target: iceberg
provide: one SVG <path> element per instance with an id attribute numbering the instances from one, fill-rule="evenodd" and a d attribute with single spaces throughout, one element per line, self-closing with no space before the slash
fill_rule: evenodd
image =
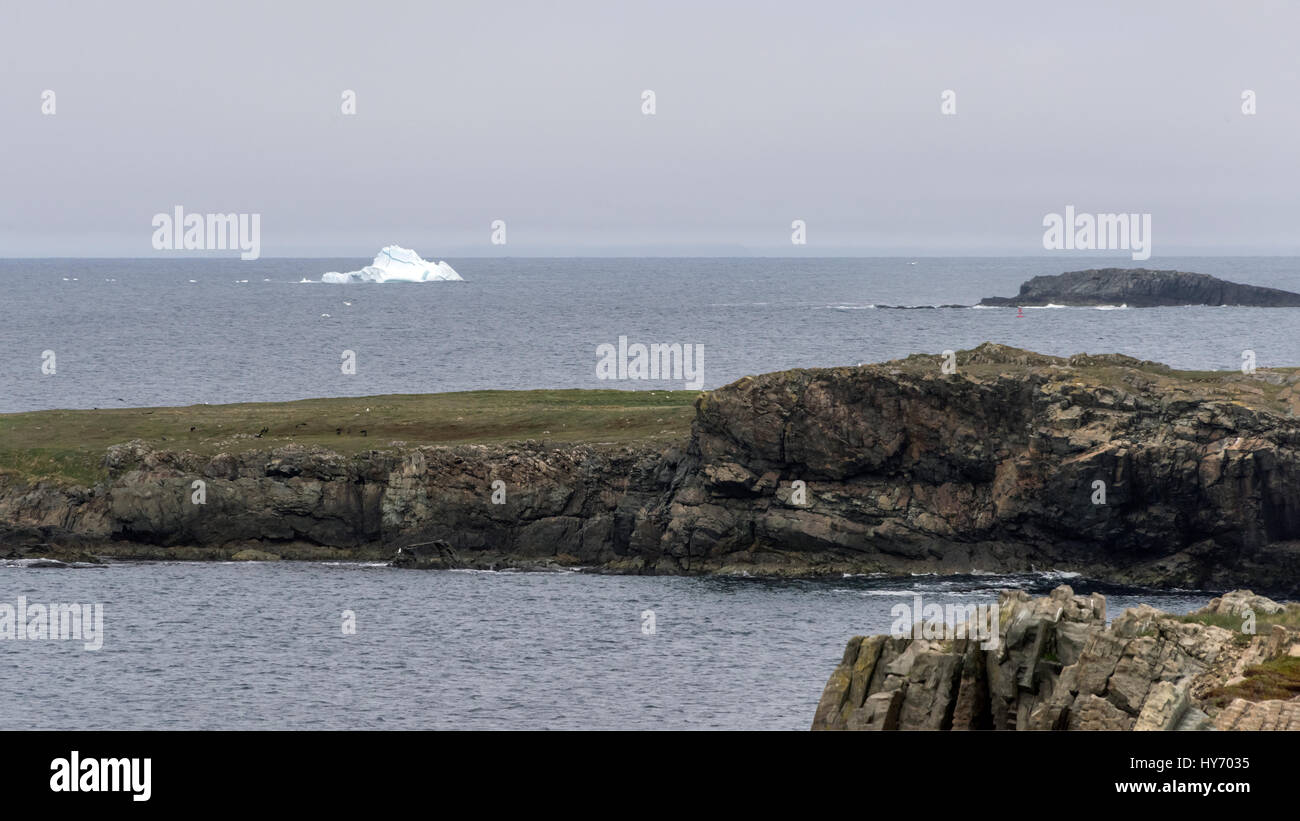
<path id="1" fill-rule="evenodd" d="M 462 277 L 445 261 L 432 262 L 422 259 L 415 251 L 393 245 L 384 247 L 375 258 L 372 264 L 357 271 L 343 273 L 337 272 L 327 272 L 322 275 L 321 281 L 325 283 L 382 282 L 398 281 L 405 282 L 449 281 L 463 281 Z"/>

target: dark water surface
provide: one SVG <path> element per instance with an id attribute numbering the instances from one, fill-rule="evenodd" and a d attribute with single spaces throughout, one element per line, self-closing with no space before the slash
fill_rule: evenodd
<path id="1" fill-rule="evenodd" d="M 602 576 L 582 574 L 396 570 L 371 564 L 283 563 L 122 563 L 96 569 L 42 569 L 0 565 L 0 602 L 101 603 L 104 607 L 104 647 L 89 652 L 77 641 L 0 641 L 0 728 L 121 729 L 451 729 L 631 728 L 644 729 L 807 729 L 827 678 L 853 634 L 889 632 L 892 606 L 922 592 L 927 603 L 994 602 L 998 587 L 1021 587 L 1041 594 L 1065 580 L 1080 593 L 1100 588 L 1057 574 L 814 581 Z M 1108 593 L 1108 615 L 1143 601 L 1177 613 L 1204 605 L 1210 594 L 1101 590 Z M 342 635 L 342 613 L 355 612 L 356 634 Z M 655 634 L 642 634 L 642 612 L 655 611 Z"/>

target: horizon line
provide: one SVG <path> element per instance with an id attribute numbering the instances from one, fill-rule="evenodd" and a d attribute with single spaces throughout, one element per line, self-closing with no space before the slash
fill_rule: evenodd
<path id="1" fill-rule="evenodd" d="M 525 254 L 514 255 L 452 254 L 441 258 L 480 259 L 784 259 L 797 260 L 820 259 L 948 259 L 959 258 L 1008 259 L 1083 259 L 1094 258 L 1100 261 L 1122 261 L 1141 264 L 1136 267 L 1145 267 L 1158 259 L 1154 256 L 1146 260 L 1134 260 L 1128 255 L 1103 256 L 1086 252 L 1074 254 L 996 254 L 992 253 L 904 254 L 818 254 L 643 254 L 621 253 L 599 254 Z M 236 255 L 215 255 L 200 252 L 194 254 L 133 256 L 127 255 L 23 256 L 0 256 L 0 261 L 65 260 L 200 260 L 242 262 L 258 262 L 266 260 L 339 259 L 366 259 L 370 256 L 353 256 L 343 254 L 321 255 L 264 255 L 252 260 L 245 260 Z M 1300 259 L 1299 251 L 1291 253 L 1263 253 L 1193 252 L 1161 254 L 1163 258 L 1194 257 L 1217 258 L 1269 258 Z"/>

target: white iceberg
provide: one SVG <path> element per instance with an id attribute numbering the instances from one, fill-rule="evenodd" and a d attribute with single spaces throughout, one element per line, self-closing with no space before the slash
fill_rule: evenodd
<path id="1" fill-rule="evenodd" d="M 445 261 L 432 262 L 422 259 L 415 251 L 396 246 L 386 246 L 379 253 L 372 264 L 357 271 L 343 273 L 329 272 L 323 274 L 321 280 L 325 283 L 382 282 L 398 281 L 405 282 L 449 281 L 463 281 L 462 277 Z"/>

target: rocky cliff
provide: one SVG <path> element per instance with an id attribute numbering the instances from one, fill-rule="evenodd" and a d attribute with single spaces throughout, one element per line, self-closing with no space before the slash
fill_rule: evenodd
<path id="1" fill-rule="evenodd" d="M 937 640 L 875 636 L 851 639 L 821 698 L 811 728 L 815 730 L 1300 730 L 1300 605 L 1284 606 L 1248 591 L 1233 591 L 1187 617 L 1170 616 L 1145 605 L 1125 611 L 1108 626 L 1104 596 L 1077 596 L 1064 585 L 1045 598 L 1031 599 L 1024 591 L 1004 592 L 999 600 L 999 639 L 994 646 L 968 638 Z"/>
<path id="2" fill-rule="evenodd" d="M 1300 580 L 1300 400 L 1294 370 L 1261 370 L 1254 374 L 1190 374 L 1120 356 L 1048 357 L 988 343 L 951 359 L 929 355 L 869 366 L 780 372 L 745 379 L 699 397 L 691 435 L 679 444 L 551 445 L 537 442 L 449 447 L 392 447 L 348 456 L 300 445 L 203 456 L 138 441 L 112 447 L 105 457 L 109 478 L 92 488 L 32 480 L 13 470 L 0 475 L 0 551 L 22 556 L 81 551 L 143 556 L 226 556 L 251 548 L 286 556 L 390 556 L 400 547 L 445 541 L 455 559 L 439 551 L 437 565 L 579 565 L 619 572 L 791 574 L 1066 569 L 1120 582 L 1294 590 Z M 192 502 L 196 479 L 207 486 L 204 505 Z"/>
<path id="3" fill-rule="evenodd" d="M 110 448 L 106 457 L 110 480 L 91 489 L 0 478 L 0 520 L 7 524 L 3 540 L 12 555 L 62 555 L 80 559 L 95 553 L 133 557 L 223 558 L 251 549 L 294 558 L 388 558 L 401 546 L 446 539 L 455 545 L 466 566 L 496 567 L 552 564 L 615 565 L 625 552 L 636 514 L 652 505 L 665 493 L 677 454 L 670 450 L 613 446 L 547 447 L 535 442 L 496 446 L 397 448 L 344 457 L 325 448 L 290 445 L 270 450 L 208 456 L 161 450 L 137 441 Z M 194 503 L 194 481 L 203 481 L 203 503 Z M 494 481 L 504 490 L 494 503 Z"/>
<path id="4" fill-rule="evenodd" d="M 1017 297 L 986 297 L 978 304 L 988 306 L 1041 306 L 1051 304 L 1071 306 L 1126 305 L 1133 307 L 1204 305 L 1217 306 L 1300 307 L 1300 294 L 1277 289 L 1229 282 L 1208 275 L 1167 270 L 1107 268 L 1069 272 L 1058 275 L 1034 277 L 1023 284 Z"/>

